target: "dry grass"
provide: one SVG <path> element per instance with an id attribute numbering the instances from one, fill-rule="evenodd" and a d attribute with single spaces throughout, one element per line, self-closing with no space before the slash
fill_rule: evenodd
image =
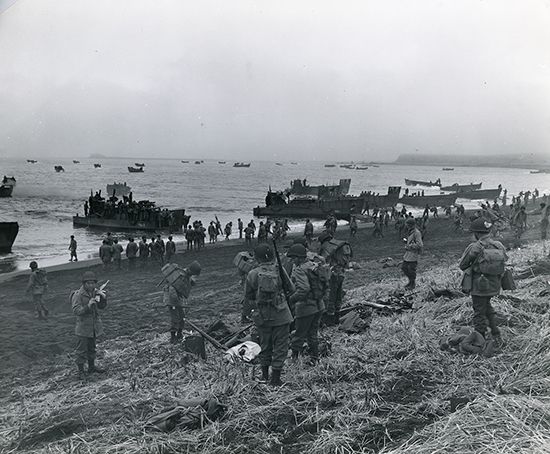
<path id="1" fill-rule="evenodd" d="M 456 286 L 457 268 L 432 270 L 420 277 L 420 291 L 415 296 L 415 310 L 398 316 L 375 317 L 368 333 L 350 336 L 329 328 L 323 335 L 331 339 L 333 354 L 313 368 L 301 361 L 287 366 L 284 387 L 274 390 L 252 380 L 252 366 L 228 364 L 212 349 L 208 361 L 197 361 L 167 342 L 167 337 L 153 333 L 138 334 L 103 343 L 101 363 L 111 369 L 107 377 L 81 384 L 75 380 L 71 358 L 61 358 L 53 367 L 34 367 L 27 376 L 0 386 L 13 389 L 0 403 L 0 448 L 2 452 L 73 453 L 165 453 L 180 452 L 237 453 L 329 453 L 374 452 L 395 453 L 550 452 L 550 321 L 547 301 L 536 296 L 544 284 L 540 278 L 521 281 L 518 291 L 495 300 L 495 305 L 504 322 L 503 335 L 507 345 L 494 358 L 466 357 L 439 351 L 438 338 L 469 322 L 471 311 L 468 297 L 425 301 L 430 287 Z M 213 395 L 229 407 L 224 419 L 197 430 L 177 429 L 169 434 L 145 431 L 143 426 L 147 418 L 178 400 Z M 385 296 L 397 286 L 394 279 L 350 290 L 347 297 L 352 304 Z M 514 263 L 523 264 L 540 252 L 534 247 L 511 254 Z M 456 397 L 467 397 L 472 401 L 451 414 L 449 400 Z"/>

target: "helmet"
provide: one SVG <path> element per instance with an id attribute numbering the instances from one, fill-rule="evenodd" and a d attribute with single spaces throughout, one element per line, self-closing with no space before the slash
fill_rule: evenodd
<path id="1" fill-rule="evenodd" d="M 471 223 L 469 231 L 473 232 L 482 233 L 489 233 L 492 226 L 492 223 L 489 222 L 482 218 L 477 218 Z"/>
<path id="2" fill-rule="evenodd" d="M 319 243 L 323 243 L 324 242 L 332 239 L 332 236 L 329 232 L 325 231 L 321 233 L 318 238 Z"/>
<path id="3" fill-rule="evenodd" d="M 38 265 L 36 261 L 31 261 L 29 265 L 31 269 L 35 269 L 38 268 Z"/>
<path id="4" fill-rule="evenodd" d="M 255 258 L 259 261 L 265 262 L 271 260 L 273 257 L 273 253 L 269 245 L 265 244 L 259 244 L 254 250 L 254 254 Z"/>
<path id="5" fill-rule="evenodd" d="M 415 226 L 416 224 L 416 220 L 413 218 L 407 218 L 405 222 L 406 225 L 409 226 Z"/>
<path id="6" fill-rule="evenodd" d="M 84 283 L 88 281 L 92 281 L 97 282 L 97 279 L 95 273 L 92 271 L 87 271 L 83 274 L 82 278 L 82 282 Z"/>
<path id="7" fill-rule="evenodd" d="M 199 275 L 201 272 L 201 266 L 198 261 L 194 261 L 189 265 L 188 269 L 192 275 Z"/>
<path id="8" fill-rule="evenodd" d="M 290 257 L 306 258 L 307 254 L 306 248 L 301 244 L 295 244 L 290 247 L 290 248 L 287 253 L 287 256 Z"/>
<path id="9" fill-rule="evenodd" d="M 304 245 L 302 246 L 307 247 L 307 241 L 305 237 L 298 237 L 293 240 L 293 244 L 295 245 L 296 244 Z"/>

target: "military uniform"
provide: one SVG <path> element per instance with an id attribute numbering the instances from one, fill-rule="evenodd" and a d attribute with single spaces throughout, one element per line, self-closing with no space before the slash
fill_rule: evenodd
<path id="1" fill-rule="evenodd" d="M 36 268 L 34 268 L 29 277 L 27 288 L 27 292 L 31 292 L 33 300 L 36 316 L 41 319 L 47 317 L 49 313 L 43 302 L 43 295 L 47 292 L 48 288 L 47 276 L 46 271 Z"/>
<path id="2" fill-rule="evenodd" d="M 289 344 L 289 326 L 293 319 L 289 308 L 283 296 L 282 283 L 280 277 L 273 282 L 273 297 L 270 302 L 262 300 L 259 281 L 260 276 L 269 275 L 278 276 L 277 266 L 273 263 L 263 263 L 249 272 L 245 284 L 245 299 L 253 305 L 252 318 L 258 330 L 262 350 L 259 356 L 261 367 L 267 367 L 271 366 L 274 371 L 278 371 L 279 377 L 287 356 Z"/>
<path id="3" fill-rule="evenodd" d="M 135 264 L 137 257 L 137 253 L 139 248 L 137 244 L 133 240 L 128 243 L 128 244 L 126 248 L 126 255 L 128 259 L 128 267 L 129 269 L 133 269 L 135 268 Z"/>
<path id="4" fill-rule="evenodd" d="M 88 303 L 95 297 L 95 292 L 89 293 L 82 286 L 72 294 L 71 299 L 72 310 L 76 317 L 75 335 L 77 336 L 76 355 L 76 363 L 81 369 L 87 360 L 92 370 L 96 355 L 96 338 L 103 333 L 103 326 L 101 318 L 97 309 L 104 309 L 107 304 L 107 299 L 102 296 L 96 306 L 89 307 Z"/>
<path id="5" fill-rule="evenodd" d="M 466 272 L 465 279 L 471 279 L 471 288 L 470 292 L 474 313 L 472 322 L 477 332 L 485 336 L 488 327 L 490 327 L 492 335 L 498 337 L 500 333 L 495 320 L 495 312 L 490 302 L 492 296 L 499 295 L 501 288 L 501 276 L 497 275 L 482 275 L 479 267 L 478 260 L 484 248 L 496 248 L 502 250 L 506 259 L 505 249 L 501 242 L 489 238 L 488 233 L 469 245 L 464 252 L 459 264 L 460 269 Z"/>
<path id="6" fill-rule="evenodd" d="M 418 258 L 422 252 L 423 246 L 422 234 L 415 226 L 414 229 L 409 233 L 405 247 L 406 251 L 403 257 L 403 262 L 401 268 L 403 272 L 409 281 L 405 288 L 412 289 L 415 287 L 415 283 L 417 271 Z"/>
<path id="7" fill-rule="evenodd" d="M 182 339 L 182 331 L 184 327 L 184 319 L 185 315 L 184 308 L 184 300 L 183 296 L 179 295 L 175 288 L 170 285 L 165 285 L 163 293 L 163 304 L 167 307 L 170 317 L 170 323 L 171 341 L 173 342 L 177 339 Z M 186 276 L 186 278 L 190 278 L 190 276 Z"/>
<path id="8" fill-rule="evenodd" d="M 302 351 L 304 342 L 307 342 L 311 355 L 314 359 L 318 358 L 319 343 L 318 338 L 318 332 L 322 313 L 324 312 L 325 306 L 322 297 L 317 300 L 313 294 L 308 276 L 318 265 L 310 261 L 305 262 L 292 268 L 291 279 L 295 286 L 296 290 L 290 297 L 290 302 L 295 318 L 295 331 L 292 337 L 291 344 L 291 348 L 295 357 Z"/>
<path id="9" fill-rule="evenodd" d="M 171 262 L 173 256 L 175 256 L 176 252 L 176 246 L 174 241 L 172 240 L 168 240 L 166 244 L 166 261 L 167 263 Z"/>

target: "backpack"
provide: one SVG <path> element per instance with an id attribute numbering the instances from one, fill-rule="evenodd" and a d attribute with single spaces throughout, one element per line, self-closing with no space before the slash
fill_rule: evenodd
<path id="1" fill-rule="evenodd" d="M 350 261 L 353 256 L 351 245 L 347 242 L 333 239 L 329 241 L 326 249 L 327 253 L 327 259 L 331 262 L 342 267 L 346 267 Z"/>
<path id="2" fill-rule="evenodd" d="M 267 305 L 276 306 L 277 304 L 277 300 L 280 287 L 280 278 L 278 270 L 274 265 L 269 267 L 262 267 L 258 269 L 258 286 L 256 300 L 258 306 L 269 306 Z"/>
<path id="3" fill-rule="evenodd" d="M 505 267 L 506 255 L 504 251 L 497 247 L 490 244 L 486 246 L 482 244 L 483 248 L 478 258 L 478 264 L 480 272 L 485 275 L 501 275 L 505 272 Z"/>
<path id="4" fill-rule="evenodd" d="M 307 274 L 310 287 L 313 298 L 317 301 L 319 301 L 323 299 L 329 286 L 330 274 L 330 270 L 328 266 L 311 262 L 314 263 L 314 267 L 307 268 Z"/>

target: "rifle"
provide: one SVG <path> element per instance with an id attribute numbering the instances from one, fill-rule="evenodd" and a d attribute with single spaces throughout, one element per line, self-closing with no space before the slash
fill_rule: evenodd
<path id="1" fill-rule="evenodd" d="M 201 329 L 196 325 L 192 322 L 187 319 L 184 321 L 188 324 L 199 333 L 202 337 L 208 341 L 218 349 L 225 351 L 227 350 L 227 348 L 214 338 Z"/>
<path id="2" fill-rule="evenodd" d="M 238 340 L 239 336 L 245 332 L 253 326 L 254 326 L 254 324 L 250 324 L 245 327 L 234 334 L 231 335 L 228 340 L 224 340 L 224 344 L 223 342 L 224 347 L 229 348 L 230 348 L 236 344 L 234 343 L 238 342 Z"/>
<path id="3" fill-rule="evenodd" d="M 280 256 L 278 252 L 277 245 L 275 240 L 273 240 L 274 253 L 276 257 L 280 276 L 282 281 L 283 292 L 288 306 L 291 308 L 289 291 L 287 279 L 288 276 L 283 267 L 281 261 Z"/>

